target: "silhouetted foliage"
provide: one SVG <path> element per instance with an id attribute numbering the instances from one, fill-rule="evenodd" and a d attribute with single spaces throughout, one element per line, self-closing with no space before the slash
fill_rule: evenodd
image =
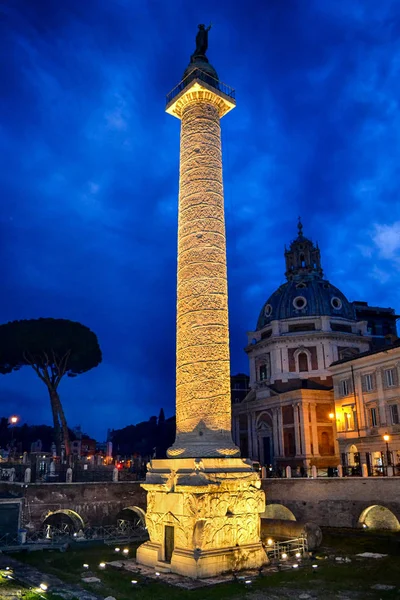
<path id="1" fill-rule="evenodd" d="M 113 443 L 113 450 L 114 454 L 127 455 L 139 454 L 143 457 L 149 457 L 165 458 L 167 448 L 171 446 L 175 438 L 175 416 L 165 420 L 164 411 L 161 409 L 159 418 L 153 416 L 149 420 L 117 430 L 112 430 L 110 435 Z"/>
<path id="2" fill-rule="evenodd" d="M 63 376 L 74 377 L 95 367 L 101 362 L 102 358 L 101 352 L 96 335 L 87 327 L 79 323 L 63 319 L 42 318 L 29 320 L 14 321 L 0 326 L 0 373 L 6 374 L 26 366 L 31 366 L 38 376 L 48 388 L 53 416 L 55 442 L 59 454 L 61 443 L 60 431 L 62 427 L 66 455 L 70 455 L 69 433 L 64 413 L 57 390 Z"/>

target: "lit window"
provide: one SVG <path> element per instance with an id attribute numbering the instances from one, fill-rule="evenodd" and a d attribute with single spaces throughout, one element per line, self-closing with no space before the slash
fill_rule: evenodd
<path id="1" fill-rule="evenodd" d="M 376 408 L 371 408 L 369 412 L 370 414 L 370 423 L 371 427 L 376 427 L 378 423 L 377 418 L 377 413 Z"/>
<path id="2" fill-rule="evenodd" d="M 354 430 L 354 423 L 353 414 L 349 412 L 345 412 L 344 414 L 345 424 L 344 422 L 345 428 L 345 430 L 350 431 L 350 430 Z"/>
<path id="3" fill-rule="evenodd" d="M 399 424 L 399 416 L 398 405 L 391 405 L 390 407 L 392 424 L 396 425 Z"/>
<path id="4" fill-rule="evenodd" d="M 395 385 L 395 376 L 394 369 L 387 369 L 389 370 L 385 370 L 384 375 L 385 373 L 385 382 L 387 387 L 391 387 Z"/>

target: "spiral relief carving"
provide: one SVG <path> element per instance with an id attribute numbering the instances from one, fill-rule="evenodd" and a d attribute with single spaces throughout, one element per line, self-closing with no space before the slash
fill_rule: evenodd
<path id="1" fill-rule="evenodd" d="M 180 180 L 179 195 L 178 242 L 176 398 L 177 439 L 175 445 L 168 452 L 169 456 L 229 456 L 239 454 L 231 439 L 231 413 L 226 248 L 219 103 L 208 94 L 207 98 L 196 97 L 183 106 L 181 117 Z"/>

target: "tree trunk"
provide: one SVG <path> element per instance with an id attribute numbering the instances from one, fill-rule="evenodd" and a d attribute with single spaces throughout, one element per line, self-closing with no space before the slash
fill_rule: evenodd
<path id="1" fill-rule="evenodd" d="M 60 424 L 58 414 L 58 405 L 57 401 L 58 399 L 58 395 L 55 391 L 48 387 L 53 418 L 54 434 L 54 440 L 56 445 L 57 455 L 60 456 L 61 454 L 61 437 Z"/>
<path id="2" fill-rule="evenodd" d="M 69 457 L 71 453 L 69 434 L 67 423 L 62 406 L 58 393 L 55 391 L 55 395 L 57 396 L 58 408 L 58 412 L 61 422 L 62 429 L 63 435 L 63 440 L 65 448 L 65 453 L 66 457 Z"/>

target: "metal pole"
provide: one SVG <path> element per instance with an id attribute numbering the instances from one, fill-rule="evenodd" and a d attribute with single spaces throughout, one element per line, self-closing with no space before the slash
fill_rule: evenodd
<path id="1" fill-rule="evenodd" d="M 389 444 L 390 443 L 386 442 L 386 446 L 387 462 L 387 466 L 391 466 L 391 457 L 389 449 Z"/>

